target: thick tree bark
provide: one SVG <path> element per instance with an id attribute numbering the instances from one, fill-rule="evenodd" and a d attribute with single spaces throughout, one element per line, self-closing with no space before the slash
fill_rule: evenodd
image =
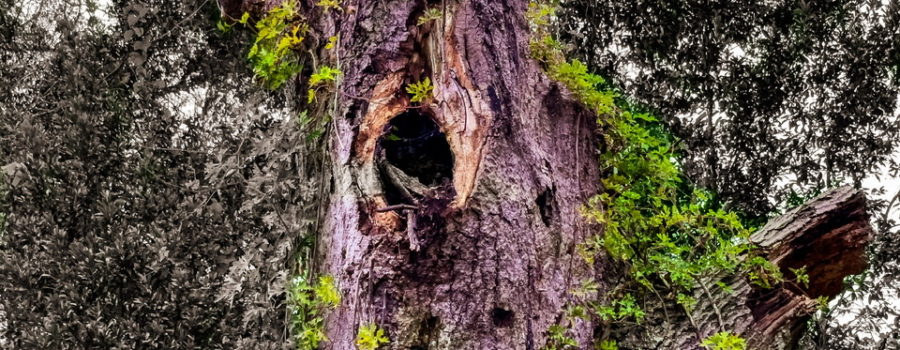
<path id="1" fill-rule="evenodd" d="M 339 35 L 341 44 L 336 51 L 321 54 L 337 61 L 344 74 L 333 105 L 330 144 L 330 182 L 322 208 L 325 220 L 319 231 L 317 272 L 335 276 L 343 298 L 342 305 L 327 316 L 328 349 L 353 349 L 359 325 L 372 322 L 388 331 L 391 349 L 538 349 L 545 345 L 548 327 L 561 321 L 570 290 L 586 279 L 613 280 L 602 271 L 586 264 L 574 247 L 599 231 L 580 216 L 579 207 L 600 190 L 596 117 L 549 79 L 528 53 L 529 28 L 524 17 L 528 0 L 397 1 L 344 0 L 342 12 L 318 18 L 312 26 L 324 36 Z M 810 266 L 811 289 L 780 288 L 774 292 L 752 289 L 744 278 L 729 282 L 737 294 L 697 297 L 714 301 L 698 307 L 694 328 L 686 318 L 664 325 L 649 323 L 650 338 L 635 334 L 622 347 L 695 349 L 700 339 L 722 328 L 736 333 L 760 331 L 753 344 L 769 345 L 779 329 L 792 326 L 809 311 L 810 296 L 831 295 L 839 288 L 834 280 L 859 270 L 860 264 L 837 259 L 819 262 L 843 247 L 853 246 L 853 259 L 859 258 L 869 230 L 861 197 L 855 193 L 849 201 L 840 196 L 786 217 L 786 226 L 768 227 L 753 237 L 771 252 L 768 257 L 783 267 Z M 420 104 L 412 103 L 404 87 L 427 78 L 434 82 L 434 97 Z M 246 0 L 220 0 L 223 9 L 235 18 L 259 2 Z M 586 348 L 590 348 L 594 324 L 576 323 L 571 334 Z M 426 8 L 441 8 L 444 18 L 422 25 L 415 23 Z M 840 226 L 844 219 L 853 227 Z"/>
<path id="2" fill-rule="evenodd" d="M 594 117 L 549 82 L 536 62 L 528 58 L 528 29 L 524 17 L 527 1 L 479 1 L 432 3 L 443 10 L 444 18 L 422 26 L 415 25 L 426 4 L 413 1 L 352 1 L 355 10 L 341 25 L 345 77 L 342 96 L 364 96 L 366 100 L 346 99 L 334 124 L 334 186 L 321 242 L 324 272 L 337 277 L 346 301 L 328 320 L 331 349 L 352 349 L 358 324 L 373 322 L 389 331 L 392 349 L 537 349 L 543 345 L 547 328 L 558 321 L 569 290 L 592 272 L 575 253 L 574 246 L 593 232 L 579 215 L 578 207 L 599 190 Z M 378 165 L 382 150 L 378 144 L 390 119 L 409 111 L 432 118 L 445 136 L 453 157 L 451 183 L 419 199 L 419 208 L 413 211 L 415 227 L 411 229 L 405 213 L 378 210 L 394 203 L 389 192 L 396 190 Z M 410 103 L 403 86 L 427 78 L 435 82 L 434 99 L 420 106 Z M 591 331 L 587 324 L 575 330 L 586 343 Z M 422 247 L 411 250 L 410 236 Z"/>

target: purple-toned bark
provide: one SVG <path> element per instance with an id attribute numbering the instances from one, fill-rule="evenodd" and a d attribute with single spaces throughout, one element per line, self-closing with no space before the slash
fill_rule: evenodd
<path id="1" fill-rule="evenodd" d="M 544 74 L 538 63 L 529 57 L 529 28 L 524 16 L 528 0 L 408 1 L 344 0 L 342 11 L 314 17 L 312 26 L 322 39 L 338 34 L 341 43 L 335 51 L 320 51 L 321 60 L 335 61 L 344 74 L 331 110 L 328 182 L 316 255 L 318 273 L 334 275 L 344 300 L 327 318 L 328 349 L 353 349 L 359 325 L 373 322 L 388 332 L 391 349 L 540 349 L 546 342 L 548 327 L 561 321 L 570 290 L 588 278 L 612 282 L 601 266 L 590 266 L 577 254 L 575 246 L 601 230 L 579 215 L 579 207 L 600 190 L 598 157 L 599 137 L 595 117 Z M 717 294 L 699 306 L 692 326 L 684 316 L 658 328 L 648 324 L 649 336 L 634 334 L 621 347 L 696 348 L 700 339 L 722 329 L 740 333 L 765 330 L 750 341 L 760 346 L 773 344 L 774 334 L 808 314 L 809 298 L 796 301 L 791 288 L 759 293 L 743 279 L 731 281 L 737 294 Z M 832 294 L 838 277 L 858 271 L 856 263 L 809 260 L 795 254 L 830 236 L 827 242 L 852 246 L 852 257 L 859 257 L 870 232 L 859 193 L 850 200 L 840 196 L 784 220 L 806 220 L 802 227 L 767 228 L 753 238 L 772 251 L 769 258 L 786 268 L 807 264 L 813 284 Z M 407 149 L 419 158 L 409 164 L 393 164 L 384 140 L 399 128 L 400 117 L 433 122 L 441 132 L 429 134 L 441 145 Z M 434 98 L 413 104 L 405 86 L 427 79 L 434 83 Z M 586 349 L 590 347 L 595 325 L 577 322 L 571 333 Z M 273 5 L 254 1 L 222 0 L 226 12 Z M 445 150 L 452 154 L 450 173 L 426 174 Z M 422 25 L 416 23 L 427 7 L 440 9 L 444 17 Z M 834 233 L 824 232 L 828 219 L 850 222 L 854 228 Z M 747 297 L 753 293 L 778 294 L 771 302 Z M 405 176 L 392 170 L 405 167 L 422 176 Z"/>

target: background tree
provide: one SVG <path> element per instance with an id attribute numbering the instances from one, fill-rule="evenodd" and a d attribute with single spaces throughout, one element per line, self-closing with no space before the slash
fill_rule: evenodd
<path id="1" fill-rule="evenodd" d="M 784 207 L 792 192 L 800 195 L 844 181 L 860 186 L 864 179 L 884 167 L 898 167 L 891 156 L 897 147 L 897 67 L 900 62 L 900 7 L 896 1 L 781 1 L 762 3 L 751 1 L 713 2 L 705 1 L 607 2 L 563 1 L 559 30 L 578 56 L 603 75 L 610 77 L 627 93 L 667 118 L 685 144 L 685 168 L 693 177 L 748 214 L 762 217 Z"/>
<path id="2" fill-rule="evenodd" d="M 246 34 L 223 34 L 214 27 L 220 12 L 214 1 L 48 1 L 26 2 L 0 1 L 0 162 L 6 179 L 1 211 L 8 214 L 0 240 L 0 347 L 20 349 L 139 348 L 280 348 L 288 344 L 285 287 L 303 232 L 303 198 L 312 184 L 305 180 L 304 147 L 282 94 L 269 93 L 252 84 L 245 60 Z"/>

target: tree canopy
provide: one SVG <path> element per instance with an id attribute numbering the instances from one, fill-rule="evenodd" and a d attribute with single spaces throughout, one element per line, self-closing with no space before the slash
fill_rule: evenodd
<path id="1" fill-rule="evenodd" d="M 288 343 L 286 332 L 285 286 L 306 228 L 304 200 L 314 184 L 305 178 L 304 146 L 282 93 L 271 93 L 256 86 L 245 60 L 247 33 L 221 33 L 215 26 L 220 14 L 215 1 L 20 2 L 3 0 L 0 6 L 0 158 L 4 176 L 1 212 L 6 214 L 5 226 L 0 229 L 0 346 L 20 349 L 71 348 L 279 348 Z"/>

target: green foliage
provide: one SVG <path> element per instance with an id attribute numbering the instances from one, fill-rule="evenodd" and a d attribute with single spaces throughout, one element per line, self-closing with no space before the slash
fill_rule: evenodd
<path id="1" fill-rule="evenodd" d="M 614 99 L 616 95 L 612 90 L 600 89 L 596 87 L 605 85 L 606 81 L 601 77 L 597 75 L 589 73 L 586 66 L 578 60 L 572 60 L 571 62 L 567 62 L 551 65 L 548 73 L 553 79 L 558 81 L 568 87 L 571 92 L 581 101 L 593 110 L 599 115 L 608 115 L 612 114 L 615 107 Z M 645 114 L 643 118 L 649 118 Z"/>
<path id="2" fill-rule="evenodd" d="M 566 327 L 554 324 L 549 327 L 547 341 L 542 350 L 564 350 L 577 349 L 579 344 L 576 340 L 567 334 L 568 330 Z"/>
<path id="3" fill-rule="evenodd" d="M 598 350 L 617 350 L 619 349 L 616 341 L 614 340 L 603 340 L 599 342 L 595 348 Z"/>
<path id="4" fill-rule="evenodd" d="M 673 150 L 673 140 L 655 118 L 646 114 L 625 110 L 599 122 L 609 124 L 611 128 L 607 133 L 608 150 L 600 157 L 608 167 L 603 182 L 606 192 L 590 200 L 584 214 L 596 221 L 607 225 L 604 237 L 588 243 L 606 250 L 612 257 L 629 265 L 630 274 L 641 284 L 649 286 L 652 278 L 674 288 L 688 290 L 693 288 L 697 278 L 723 270 L 733 272 L 750 246 L 747 241 L 751 231 L 743 226 L 737 214 L 715 207 L 710 192 L 685 186 L 677 161 L 678 156 Z"/>
<path id="5" fill-rule="evenodd" d="M 697 303 L 697 300 L 693 297 L 682 293 L 678 293 L 676 297 L 676 302 L 685 310 L 689 313 L 693 310 Z"/>
<path id="6" fill-rule="evenodd" d="M 440 9 L 436 8 L 430 8 L 425 11 L 424 14 L 419 17 L 417 21 L 417 25 L 421 26 L 422 25 L 434 21 L 443 17 L 443 13 Z"/>
<path id="7" fill-rule="evenodd" d="M 578 58 L 644 104 L 652 107 L 655 115 L 672 120 L 672 130 L 691 150 L 680 159 L 692 180 L 715 192 L 717 196 L 753 219 L 763 220 L 794 194 L 791 203 L 797 205 L 814 189 L 832 186 L 833 180 L 842 177 L 858 185 L 864 178 L 889 172 L 893 178 L 900 166 L 893 157 L 900 148 L 900 125 L 897 121 L 896 95 L 900 85 L 897 54 L 873 54 L 900 52 L 900 3 L 894 1 L 847 0 L 826 2 L 783 0 L 764 1 L 736 0 L 712 6 L 700 1 L 608 1 L 599 6 L 595 0 L 568 0 L 560 3 L 548 32 L 557 33 L 573 58 Z"/>
<path id="8" fill-rule="evenodd" d="M 829 303 L 830 301 L 828 296 L 823 296 L 816 297 L 816 301 L 817 311 L 826 312 L 828 312 L 829 308 Z"/>
<path id="9" fill-rule="evenodd" d="M 333 36 L 329 37 L 328 41 L 325 47 L 326 50 L 330 50 L 334 49 L 338 42 L 339 38 L 339 36 Z"/>
<path id="10" fill-rule="evenodd" d="M 745 265 L 748 270 L 748 276 L 751 283 L 764 288 L 772 288 L 775 284 L 780 282 L 783 280 L 783 276 L 779 268 L 764 258 L 762 257 L 756 256 L 746 260 Z"/>
<path id="11" fill-rule="evenodd" d="M 545 2 L 536 2 L 534 1 L 529 3 L 525 16 L 530 25 L 532 31 L 539 31 L 547 29 L 551 23 L 552 17 L 556 15 L 557 4 Z"/>
<path id="12" fill-rule="evenodd" d="M 717 281 L 716 284 L 721 290 L 729 294 L 732 294 L 734 291 L 731 286 L 722 281 Z"/>
<path id="13" fill-rule="evenodd" d="M 431 98 L 433 93 L 434 88 L 431 82 L 430 78 L 426 77 L 425 79 L 417 83 L 410 84 L 406 87 L 406 91 L 412 96 L 410 100 L 412 102 L 422 102 Z"/>
<path id="14" fill-rule="evenodd" d="M 341 300 L 340 294 L 336 286 L 335 286 L 333 277 L 329 276 L 323 276 L 319 278 L 319 282 L 314 289 L 314 294 L 317 300 L 328 307 L 335 307 L 339 305 Z"/>
<path id="15" fill-rule="evenodd" d="M 359 350 L 377 350 L 381 345 L 388 344 L 390 340 L 385 335 L 383 329 L 380 329 L 375 323 L 370 323 L 366 325 L 360 325 L 356 340 L 356 344 Z"/>
<path id="16" fill-rule="evenodd" d="M 321 85 L 331 82 L 335 82 L 337 78 L 342 72 L 338 69 L 337 69 L 324 65 L 320 66 L 318 70 L 310 76 L 309 83 L 310 87 L 315 87 Z"/>
<path id="17" fill-rule="evenodd" d="M 323 65 L 314 73 L 310 76 L 309 83 L 310 88 L 307 92 L 307 104 L 313 104 L 316 100 L 318 90 L 324 87 L 332 86 L 337 80 L 338 76 L 342 74 L 340 70 L 324 65 Z"/>
<path id="18" fill-rule="evenodd" d="M 230 32 L 233 28 L 234 24 L 229 23 L 229 21 L 224 18 L 220 18 L 216 24 L 217 28 L 224 33 Z M 249 22 L 250 16 L 248 12 L 243 13 L 241 18 L 235 21 L 240 24 L 245 25 Z"/>
<path id="19" fill-rule="evenodd" d="M 705 339 L 701 343 L 701 345 L 710 350 L 746 350 L 746 342 L 742 337 L 728 332 L 719 332 Z"/>
<path id="20" fill-rule="evenodd" d="M 604 225 L 604 234 L 588 240 L 578 250 L 590 263 L 595 255 L 603 250 L 622 266 L 633 281 L 622 289 L 640 289 L 657 294 L 660 288 L 668 290 L 664 295 L 675 295 L 677 303 L 690 313 L 698 301 L 691 297 L 701 278 L 716 275 L 723 271 L 729 273 L 747 272 L 752 282 L 768 288 L 781 280 L 779 269 L 761 257 L 753 257 L 749 239 L 752 229 L 745 226 L 736 212 L 725 210 L 710 191 L 692 186 L 682 173 L 681 156 L 676 149 L 676 140 L 661 121 L 630 101 L 619 96 L 601 76 L 589 72 L 586 65 L 577 60 L 568 61 L 546 29 L 554 12 L 545 5 L 531 3 L 527 17 L 537 41 L 532 41 L 532 55 L 545 64 L 549 76 L 566 87 L 580 101 L 597 114 L 597 122 L 605 128 L 605 151 L 602 155 L 604 192 L 592 198 L 582 210 L 584 216 Z M 595 315 L 604 322 L 621 322 L 629 318 L 639 322 L 645 315 L 629 292 L 592 306 Z"/>
<path id="21" fill-rule="evenodd" d="M 627 319 L 631 319 L 638 323 L 643 321 L 645 314 L 641 307 L 637 304 L 633 295 L 629 293 L 618 299 L 614 299 L 611 303 L 605 304 L 598 304 L 594 306 L 596 314 L 604 321 L 622 321 Z"/>
<path id="22" fill-rule="evenodd" d="M 330 10 L 342 11 L 341 4 L 341 0 L 321 0 L 315 5 L 322 8 L 323 8 L 326 13 Z"/>
<path id="23" fill-rule="evenodd" d="M 298 350 L 309 350 L 318 349 L 320 343 L 327 340 L 324 329 L 324 317 L 326 312 L 337 307 L 340 303 L 341 298 L 338 290 L 334 283 L 334 279 L 330 276 L 320 276 L 316 285 L 310 285 L 303 276 L 298 276 L 293 279 L 288 291 L 292 330 Z"/>
<path id="24" fill-rule="evenodd" d="M 264 17 L 255 23 L 257 33 L 256 38 L 247 55 L 251 63 L 255 74 L 266 87 L 273 90 L 278 88 L 302 69 L 299 56 L 296 52 L 300 47 L 309 28 L 298 11 L 296 1 L 290 0 L 284 2 L 268 11 Z M 249 17 L 246 13 L 241 19 L 245 24 Z"/>
<path id="25" fill-rule="evenodd" d="M 303 69 L 301 50 L 310 29 L 305 19 L 301 14 L 296 0 L 288 0 L 269 10 L 264 17 L 255 23 L 256 37 L 247 55 L 253 68 L 254 73 L 264 86 L 272 90 L 277 89 Z M 334 82 L 341 70 L 323 64 L 310 77 L 309 84 L 312 89 L 329 82 Z M 315 4 L 327 13 L 331 10 L 342 11 L 339 0 L 322 0 Z M 324 46 L 325 50 L 333 50 L 339 41 L 338 36 L 330 36 Z M 228 23 L 221 21 L 217 25 L 221 31 L 228 31 L 232 28 Z M 237 23 L 248 25 L 250 13 L 245 13 Z M 316 90 L 310 89 L 308 93 L 308 103 L 314 103 Z"/>
<path id="26" fill-rule="evenodd" d="M 805 287 L 809 287 L 809 276 L 806 270 L 806 266 L 798 268 L 789 268 L 790 272 L 794 274 L 796 283 Z"/>
<path id="27" fill-rule="evenodd" d="M 555 65 L 565 63 L 565 58 L 562 51 L 562 46 L 551 34 L 551 18 L 555 16 L 556 6 L 542 2 L 531 2 L 526 13 L 526 18 L 529 24 L 532 34 L 529 44 L 529 48 L 531 57 L 538 60 L 547 65 Z"/>

